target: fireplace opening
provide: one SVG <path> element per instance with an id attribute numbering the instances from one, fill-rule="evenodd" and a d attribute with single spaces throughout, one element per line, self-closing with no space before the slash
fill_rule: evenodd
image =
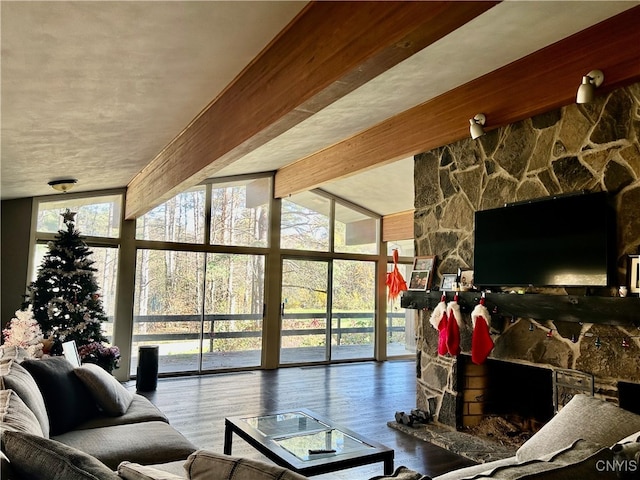
<path id="1" fill-rule="evenodd" d="M 521 445 L 554 416 L 553 398 L 553 373 L 551 369 L 522 364 L 490 359 L 481 365 L 474 364 L 468 355 L 460 355 L 458 372 L 461 389 L 461 403 L 457 420 L 458 428 L 479 436 L 486 437 L 515 446 Z"/>
<path id="2" fill-rule="evenodd" d="M 621 381 L 618 384 L 618 395 L 619 407 L 637 414 L 640 414 L 640 405 L 637 400 L 640 396 L 640 384 Z"/>

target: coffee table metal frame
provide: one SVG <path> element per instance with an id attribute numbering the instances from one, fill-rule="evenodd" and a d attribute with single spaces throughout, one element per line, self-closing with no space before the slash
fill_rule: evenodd
<path id="1" fill-rule="evenodd" d="M 338 425 L 334 422 L 307 409 L 297 409 L 281 412 L 270 412 L 254 415 L 245 415 L 225 418 L 224 454 L 232 455 L 232 436 L 234 432 L 250 445 L 275 463 L 305 476 L 312 476 L 349 468 L 380 462 L 384 462 L 384 475 L 393 474 L 394 464 L 394 450 L 368 439 L 353 431 Z M 292 413 L 302 413 L 326 425 L 331 429 L 336 429 L 371 447 L 369 451 L 357 451 L 307 460 L 302 460 L 278 444 L 274 438 L 267 437 L 244 420 L 255 417 L 290 414 Z M 305 435 L 304 431 L 287 437 L 295 437 Z"/>

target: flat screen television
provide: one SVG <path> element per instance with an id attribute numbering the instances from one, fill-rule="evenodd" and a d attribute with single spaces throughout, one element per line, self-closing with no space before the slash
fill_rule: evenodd
<path id="1" fill-rule="evenodd" d="M 474 283 L 478 287 L 545 286 L 608 286 L 613 284 L 616 260 L 615 245 L 615 212 L 606 192 L 574 194 L 506 205 L 498 208 L 475 212 Z"/>

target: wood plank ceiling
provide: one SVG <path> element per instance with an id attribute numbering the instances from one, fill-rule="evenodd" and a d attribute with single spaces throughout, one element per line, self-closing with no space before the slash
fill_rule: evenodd
<path id="1" fill-rule="evenodd" d="M 387 69 L 412 55 L 492 7 L 498 2 L 373 2 L 366 9 L 358 2 L 315 2 L 309 4 L 251 65 L 145 168 L 128 185 L 126 209 L 126 218 L 133 219 L 187 188 L 196 184 L 245 154 L 287 130 Z"/>
<path id="2" fill-rule="evenodd" d="M 486 132 L 574 102 L 576 93 L 576 72 L 588 72 L 596 67 L 606 72 L 606 83 L 601 88 L 600 93 L 640 80 L 640 7 L 636 7 L 448 92 L 389 119 L 367 130 L 278 170 L 275 181 L 275 195 L 280 198 L 316 187 L 326 182 L 460 140 L 469 134 L 469 119 L 479 112 L 487 116 Z"/>

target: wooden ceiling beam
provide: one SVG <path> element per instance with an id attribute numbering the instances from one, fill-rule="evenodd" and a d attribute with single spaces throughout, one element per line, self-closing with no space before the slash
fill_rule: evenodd
<path id="1" fill-rule="evenodd" d="M 384 216 L 382 220 L 382 240 L 385 242 L 393 241 L 414 239 L 414 210 L 408 210 L 410 211 L 401 212 Z"/>
<path id="2" fill-rule="evenodd" d="M 128 185 L 125 215 L 127 219 L 136 218 L 178 193 L 199 182 L 312 115 L 316 112 L 479 15 L 499 2 L 358 2 L 319 2 L 310 3 L 223 92 L 141 171 Z"/>
<path id="3" fill-rule="evenodd" d="M 275 195 L 280 198 L 317 187 L 326 182 L 346 177 L 365 170 L 424 152 L 469 137 L 469 119 L 479 112 L 487 116 L 486 131 L 492 130 L 574 102 L 582 76 L 594 69 L 604 70 L 605 81 L 596 93 L 597 95 L 640 80 L 640 7 L 635 7 L 435 98 L 395 116 L 345 140 L 280 169 L 275 176 Z"/>

